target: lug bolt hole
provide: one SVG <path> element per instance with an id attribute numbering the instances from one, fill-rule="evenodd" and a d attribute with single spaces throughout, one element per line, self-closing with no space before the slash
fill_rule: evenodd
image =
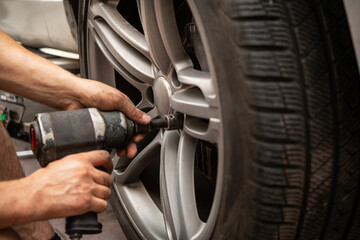
<path id="1" fill-rule="evenodd" d="M 180 88 L 181 87 L 181 83 L 178 79 L 177 74 L 175 70 L 173 70 L 171 77 L 171 81 L 172 85 L 176 88 Z"/>
<path id="2" fill-rule="evenodd" d="M 149 102 L 154 105 L 154 95 L 152 87 L 148 87 L 150 88 L 147 88 L 146 92 L 146 96 Z"/>

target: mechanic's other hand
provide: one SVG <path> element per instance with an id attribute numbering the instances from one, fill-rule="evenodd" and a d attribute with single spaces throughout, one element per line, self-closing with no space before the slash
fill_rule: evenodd
<path id="1" fill-rule="evenodd" d="M 118 110 L 122 112 L 128 117 L 137 123 L 142 124 L 148 124 L 152 118 L 142 111 L 136 108 L 132 101 L 123 93 L 116 89 L 100 82 L 86 79 L 79 78 L 74 87 L 77 97 L 70 100 L 65 108 L 66 110 L 83 108 L 84 107 L 94 107 L 100 110 L 109 111 Z"/>
<path id="2" fill-rule="evenodd" d="M 100 82 L 86 79 L 79 78 L 76 82 L 76 87 L 72 88 L 76 91 L 75 98 L 71 98 L 65 108 L 66 110 L 83 108 L 84 107 L 94 107 L 100 110 L 107 111 L 118 110 L 124 113 L 128 117 L 137 123 L 146 125 L 151 121 L 151 117 L 142 111 L 135 107 L 133 103 L 126 95 L 115 88 L 109 86 Z M 131 142 L 127 145 L 126 149 L 118 149 L 118 155 L 122 156 L 126 153 L 128 158 L 132 158 L 136 155 L 137 149 L 136 143 L 142 140 L 145 135 L 141 134 L 134 137 Z"/>
<path id="3" fill-rule="evenodd" d="M 37 217 L 44 219 L 64 217 L 78 215 L 91 211 L 97 212 L 101 212 L 105 210 L 107 206 L 107 200 L 110 196 L 111 192 L 110 187 L 112 183 L 112 177 L 108 174 L 112 172 L 113 166 L 110 156 L 108 152 L 100 150 L 70 155 L 60 160 L 50 163 L 47 167 L 40 169 L 28 177 L 32 182 L 34 195 L 36 204 L 33 208 L 39 208 L 36 212 L 43 214 Z M 102 171 L 97 169 L 98 165 L 104 167 L 107 172 Z"/>

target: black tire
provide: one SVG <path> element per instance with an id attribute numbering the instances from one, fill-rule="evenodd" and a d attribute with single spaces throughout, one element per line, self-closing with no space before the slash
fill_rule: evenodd
<path id="1" fill-rule="evenodd" d="M 194 0 L 205 28 L 219 89 L 219 94 L 223 111 L 222 122 L 224 126 L 225 154 L 223 189 L 218 218 L 213 233 L 212 239 L 360 239 L 360 120 L 360 86 L 359 76 L 342 0 L 315 1 L 310 0 Z M 125 233 L 130 240 L 139 236 L 117 201 L 111 201 Z M 79 24 L 81 40 L 80 48 L 84 50 L 84 39 L 87 1 L 80 1 L 82 12 Z M 82 54 L 82 66 L 86 66 L 86 55 Z"/>

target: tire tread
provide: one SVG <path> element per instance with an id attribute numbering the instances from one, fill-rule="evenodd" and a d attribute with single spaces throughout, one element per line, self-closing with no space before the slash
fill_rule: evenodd
<path id="1" fill-rule="evenodd" d="M 341 0 L 334 0 L 326 7 L 325 1 L 295 0 L 226 0 L 221 2 L 221 10 L 227 18 L 228 32 L 232 35 L 237 48 L 237 64 L 244 80 L 245 96 L 250 115 L 252 141 L 250 149 L 252 160 L 250 164 L 250 197 L 245 199 L 252 201 L 247 211 L 253 218 L 242 230 L 246 229 L 242 236 L 251 239 L 339 239 L 343 236 L 346 225 L 351 219 L 357 227 L 349 227 L 349 239 L 359 235 L 360 220 L 360 210 L 352 214 L 354 207 L 358 207 L 354 200 L 360 201 L 359 190 L 359 164 L 353 161 L 359 162 L 359 136 L 355 132 L 359 127 L 359 100 L 354 99 L 355 94 L 345 97 L 344 90 L 354 88 L 359 97 L 359 85 L 353 81 L 358 73 L 356 69 L 349 69 L 349 65 L 354 66 L 354 59 L 347 60 L 344 54 L 353 55 L 351 43 L 343 46 L 344 39 L 339 35 L 330 37 L 330 30 L 334 25 L 346 30 L 346 19 L 343 15 L 327 16 L 342 5 Z M 342 230 L 336 232 L 336 222 L 340 216 L 345 216 Z M 349 196 L 348 205 L 340 204 L 343 196 Z M 352 116 L 345 120 L 342 116 Z M 336 49 L 329 54 L 329 49 Z M 346 75 L 353 72 L 351 77 Z"/>

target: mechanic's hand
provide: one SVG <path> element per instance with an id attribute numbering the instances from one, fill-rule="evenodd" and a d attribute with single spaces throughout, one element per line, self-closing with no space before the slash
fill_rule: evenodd
<path id="1" fill-rule="evenodd" d="M 111 192 L 109 188 L 112 183 L 112 177 L 108 174 L 112 172 L 113 166 L 109 153 L 106 151 L 100 150 L 70 155 L 60 160 L 52 162 L 46 167 L 40 169 L 28 177 L 33 186 L 31 190 L 36 198 L 34 208 L 39 208 L 35 212 L 43 214 L 38 219 L 44 219 L 64 217 L 78 215 L 91 211 L 97 212 L 101 212 L 105 210 L 107 206 L 107 200 L 110 196 Z M 107 172 L 96 169 L 97 165 L 105 168 Z"/>
<path id="2" fill-rule="evenodd" d="M 100 82 L 86 79 L 79 78 L 75 85 L 73 89 L 77 91 L 75 95 L 79 97 L 69 99 L 64 109 L 69 110 L 73 109 L 77 109 L 87 107 L 94 107 L 100 110 L 108 111 L 117 110 L 121 111 L 128 117 L 137 123 L 142 124 L 148 124 L 152 118 L 147 114 L 136 108 L 132 101 L 124 94 L 118 90 Z M 134 137 L 132 141 L 130 142 L 126 148 L 126 152 L 128 157 L 130 158 L 134 157 L 137 151 L 137 148 L 135 143 L 141 141 L 145 135 L 141 134 Z M 125 154 L 124 149 L 118 149 L 118 155 L 121 156 Z"/>

